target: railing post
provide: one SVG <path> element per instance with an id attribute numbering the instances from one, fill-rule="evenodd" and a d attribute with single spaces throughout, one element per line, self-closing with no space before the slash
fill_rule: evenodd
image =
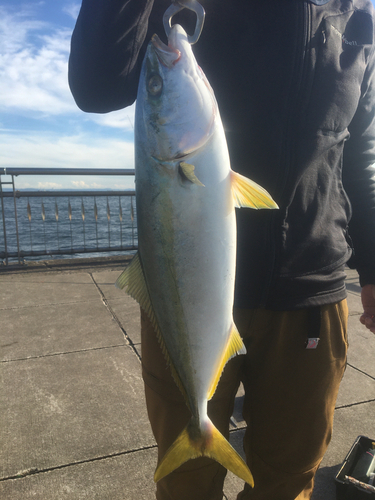
<path id="1" fill-rule="evenodd" d="M 108 196 L 107 197 L 107 211 L 108 229 L 108 245 L 109 249 L 111 245 L 110 242 L 110 209 L 109 205 Z"/>
<path id="2" fill-rule="evenodd" d="M 14 205 L 15 219 L 16 231 L 17 247 L 18 263 L 21 264 L 20 248 L 19 241 L 18 222 L 17 210 L 16 195 L 14 179 L 14 175 L 12 173 L 11 179 L 12 177 L 12 185 L 13 193 Z"/>
<path id="3" fill-rule="evenodd" d="M 4 200 L 3 196 L 2 183 L 1 174 L 0 177 L 0 194 L 1 202 L 2 214 L 3 226 L 4 242 L 5 260 L 5 264 L 8 265 L 8 258 L 7 243 L 6 230 L 5 211 Z"/>
<path id="4" fill-rule="evenodd" d="M 96 201 L 96 196 L 94 196 L 94 215 L 95 219 L 96 235 L 96 243 L 97 251 L 99 247 L 98 240 L 98 211 Z"/>
<path id="5" fill-rule="evenodd" d="M 84 205 L 83 196 L 81 198 L 81 213 L 83 228 L 83 233 L 84 251 L 86 248 L 86 244 L 85 227 L 85 209 Z"/>

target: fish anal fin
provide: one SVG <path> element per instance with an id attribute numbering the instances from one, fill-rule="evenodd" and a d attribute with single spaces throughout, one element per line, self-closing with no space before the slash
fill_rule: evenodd
<path id="1" fill-rule="evenodd" d="M 116 281 L 115 286 L 120 289 L 125 291 L 129 295 L 134 298 L 150 317 L 152 313 L 152 307 L 150 298 L 142 267 L 143 266 L 138 252 L 133 258 L 130 263 L 121 274 Z"/>
<path id="2" fill-rule="evenodd" d="M 246 207 L 256 209 L 277 209 L 278 206 L 269 193 L 263 188 L 260 185 L 238 173 L 230 171 L 231 179 L 232 196 L 236 207 Z"/>
<path id="3" fill-rule="evenodd" d="M 158 322 L 154 312 L 142 266 L 140 255 L 137 253 L 133 258 L 130 263 L 118 278 L 115 284 L 116 287 L 124 291 L 139 303 L 140 307 L 145 311 L 151 322 L 154 329 L 165 359 L 170 369 L 176 384 L 178 386 L 187 402 L 187 396 L 184 388 L 170 357 L 158 324 Z"/>
<path id="4" fill-rule="evenodd" d="M 254 486 L 253 476 L 245 462 L 213 424 L 209 419 L 205 426 L 205 430 L 200 429 L 196 421 L 193 417 L 192 419 L 168 450 L 160 462 L 155 472 L 154 480 L 156 482 L 172 472 L 188 460 L 197 458 L 203 456 L 211 458 L 219 463 L 249 484 L 250 486 Z"/>
<path id="5" fill-rule="evenodd" d="M 207 397 L 209 401 L 212 398 L 215 392 L 222 373 L 227 362 L 234 356 L 242 354 L 246 354 L 246 349 L 244 345 L 241 337 L 234 323 L 233 323 L 226 347 L 225 348 L 219 362 L 213 378 L 211 382 Z"/>
<path id="6" fill-rule="evenodd" d="M 179 165 L 181 172 L 185 179 L 196 185 L 201 187 L 205 187 L 203 183 L 198 179 L 194 171 L 195 170 L 195 166 L 191 164 L 184 162 L 180 162 Z"/>

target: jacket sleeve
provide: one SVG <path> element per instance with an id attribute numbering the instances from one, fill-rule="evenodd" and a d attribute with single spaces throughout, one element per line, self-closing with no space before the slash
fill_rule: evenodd
<path id="1" fill-rule="evenodd" d="M 148 41 L 153 33 L 157 32 L 159 36 L 163 36 L 162 17 L 170 2 L 163 0 L 149 0 L 82 0 L 81 8 L 71 40 L 71 49 L 69 61 L 69 85 L 74 98 L 78 106 L 84 111 L 88 112 L 103 113 L 123 108 L 133 103 L 136 99 L 137 87 L 141 65 Z"/>
<path id="2" fill-rule="evenodd" d="M 354 252 L 353 256 L 349 263 L 350 267 L 356 268 L 359 274 L 361 286 L 368 284 L 375 284 L 375 143 L 375 46 L 372 46 L 369 57 L 364 80 L 362 86 L 362 93 L 358 108 L 350 127 L 350 140 L 345 144 L 344 154 L 343 177 L 344 187 L 349 197 L 352 208 L 352 216 L 349 226 L 349 234 L 353 242 Z"/>

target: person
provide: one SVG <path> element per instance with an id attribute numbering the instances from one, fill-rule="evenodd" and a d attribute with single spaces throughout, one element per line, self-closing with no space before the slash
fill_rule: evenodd
<path id="1" fill-rule="evenodd" d="M 348 315 L 345 285 L 345 265 L 358 270 L 364 311 L 360 321 L 375 334 L 375 77 L 374 10 L 370 0 L 268 0 L 245 2 L 241 0 L 201 0 L 207 14 L 203 32 L 193 51 L 215 91 L 225 129 L 233 169 L 256 181 L 270 192 L 280 209 L 265 211 L 238 210 L 238 247 L 234 318 L 248 351 L 228 363 L 208 411 L 214 423 L 226 437 L 236 392 L 241 380 L 245 390 L 243 413 L 247 425 L 244 441 L 246 460 L 254 476 L 255 488 L 246 485 L 237 498 L 243 500 L 299 500 L 311 498 L 315 473 L 330 441 L 336 397 L 346 364 Z M 87 112 L 104 113 L 130 106 L 136 98 L 140 68 L 149 39 L 155 33 L 165 40 L 162 18 L 171 0 L 83 0 L 72 38 L 69 71 L 70 88 L 79 108 Z M 142 312 L 142 362 L 149 419 L 162 457 L 191 416 L 170 375 L 147 316 Z M 217 500 L 223 498 L 224 467 L 204 457 L 188 462 L 157 483 L 157 500 Z M 190 32 L 195 21 L 186 8 L 173 18 Z"/>

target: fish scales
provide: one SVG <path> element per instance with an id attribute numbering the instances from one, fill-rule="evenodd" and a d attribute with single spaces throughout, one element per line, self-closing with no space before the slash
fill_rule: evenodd
<path id="1" fill-rule="evenodd" d="M 174 25 L 165 46 L 155 34 L 149 45 L 142 66 L 137 97 L 135 123 L 135 151 L 136 195 L 139 250 L 137 256 L 117 281 L 117 286 L 124 289 L 137 300 L 150 316 L 172 370 L 175 379 L 182 391 L 193 417 L 159 463 L 155 475 L 156 482 L 186 461 L 201 456 L 211 457 L 253 486 L 253 478 L 246 464 L 214 426 L 207 415 L 207 403 L 214 393 L 226 362 L 234 355 L 246 352 L 232 318 L 236 253 L 236 232 L 235 205 L 256 208 L 277 208 L 276 204 L 265 190 L 250 180 L 232 172 L 223 128 L 214 94 L 203 72 L 196 61 L 184 30 L 180 25 Z"/>

